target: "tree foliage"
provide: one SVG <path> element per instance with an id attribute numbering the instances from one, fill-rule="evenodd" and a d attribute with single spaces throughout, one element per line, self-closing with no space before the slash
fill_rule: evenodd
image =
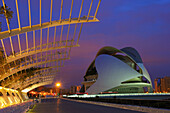
<path id="1" fill-rule="evenodd" d="M 10 7 L 9 9 L 8 7 L 5 3 L 5 8 L 4 6 L 0 6 L 0 13 L 1 17 L 4 17 L 8 19 L 7 23 L 8 22 L 9 25 L 10 23 L 11 18 L 12 20 L 13 14 L 13 10 L 12 12 Z M 0 23 L 0 32 L 1 30 L 1 21 Z"/>

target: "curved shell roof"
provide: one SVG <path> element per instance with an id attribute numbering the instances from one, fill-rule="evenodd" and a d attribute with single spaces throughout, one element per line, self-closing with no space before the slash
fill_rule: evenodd
<path id="1" fill-rule="evenodd" d="M 131 47 L 128 47 L 120 49 L 122 51 L 127 54 L 132 58 L 134 59 L 136 63 L 142 63 L 142 60 L 139 54 L 136 50 L 137 49 L 135 49 Z"/>
<path id="2" fill-rule="evenodd" d="M 86 74 L 87 75 L 88 70 L 89 70 L 94 67 L 95 63 L 95 59 L 100 55 L 105 54 L 109 55 L 113 55 L 117 53 L 122 53 L 128 56 L 129 58 L 137 63 L 143 63 L 141 58 L 139 54 L 136 49 L 135 49 L 131 47 L 127 47 L 120 49 L 120 50 L 110 46 L 106 46 L 102 48 L 98 51 L 98 52 L 95 58 L 88 68 Z"/>

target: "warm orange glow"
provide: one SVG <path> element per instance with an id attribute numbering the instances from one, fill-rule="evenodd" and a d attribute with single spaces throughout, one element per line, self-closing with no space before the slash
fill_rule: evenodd
<path id="1" fill-rule="evenodd" d="M 61 83 L 56 83 L 56 86 L 59 87 L 61 86 Z"/>
<path id="2" fill-rule="evenodd" d="M 34 94 L 36 93 L 32 91 L 29 93 Z"/>

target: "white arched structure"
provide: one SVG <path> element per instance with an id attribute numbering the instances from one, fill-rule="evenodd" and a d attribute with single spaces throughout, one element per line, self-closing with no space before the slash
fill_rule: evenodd
<path id="1" fill-rule="evenodd" d="M 101 0 L 92 0 L 88 1 L 80 0 L 82 1 L 68 0 L 47 0 L 38 0 L 35 4 L 35 0 L 26 0 L 22 1 L 16 0 L 1 0 L 0 5 L 3 10 L 3 14 L 0 16 L 4 16 L 4 20 L 1 22 L 2 26 L 2 30 L 0 27 L 0 46 L 1 50 L 0 55 L 2 61 L 0 63 L 0 85 L 4 87 L 16 89 L 21 88 L 19 89 L 23 91 L 32 89 L 44 85 L 51 84 L 55 77 L 56 73 L 48 74 L 43 73 L 48 72 L 50 73 L 54 71 L 58 72 L 64 65 L 65 60 L 70 59 L 70 53 L 72 47 L 79 47 L 79 41 L 82 29 L 84 23 L 98 22 L 100 21 L 96 18 L 100 4 Z M 41 81 L 35 80 L 34 77 L 27 76 L 28 81 L 25 81 L 25 86 L 21 87 L 23 81 L 15 80 L 23 77 L 23 73 L 27 73 L 27 69 L 28 70 L 32 68 L 37 69 L 37 70 L 32 71 L 34 76 L 38 76 L 43 80 Z M 10 21 L 9 12 L 13 11 L 12 19 Z M 41 75 L 34 74 L 38 71 Z M 43 15 L 49 15 L 49 19 Z M 24 4 L 26 9 L 21 8 Z M 58 17 L 54 16 L 58 12 Z M 59 10 L 54 9 L 58 6 Z M 28 22 L 23 20 L 27 18 Z M 46 5 L 42 4 L 46 3 Z M 36 14 L 38 11 L 38 15 Z M 35 17 L 33 20 L 33 16 Z"/>
<path id="2" fill-rule="evenodd" d="M 88 87 L 86 87 L 86 92 L 90 94 L 94 94 L 107 92 L 114 93 L 125 93 L 152 92 L 152 85 L 150 77 L 148 73 L 143 64 L 142 60 L 139 55 L 137 51 L 133 48 L 124 48 L 121 50 L 111 47 L 105 47 L 101 49 L 100 49 L 95 59 L 90 66 L 87 71 L 86 75 L 84 76 L 85 80 L 83 83 L 84 87 L 87 85 L 89 85 Z M 92 83 L 89 86 L 90 82 Z"/>

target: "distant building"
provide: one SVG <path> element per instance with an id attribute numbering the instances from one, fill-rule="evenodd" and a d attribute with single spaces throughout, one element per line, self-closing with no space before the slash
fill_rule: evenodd
<path id="1" fill-rule="evenodd" d="M 170 77 L 165 76 L 164 78 L 156 78 L 154 82 L 155 84 L 155 92 L 170 92 Z"/>
<path id="2" fill-rule="evenodd" d="M 51 88 L 50 91 L 51 95 L 53 92 L 53 90 Z"/>
<path id="3" fill-rule="evenodd" d="M 81 86 L 77 86 L 77 92 L 80 92 Z"/>
<path id="4" fill-rule="evenodd" d="M 82 86 L 71 86 L 70 91 L 71 94 L 78 93 L 80 91 L 81 87 Z"/>
<path id="5" fill-rule="evenodd" d="M 65 95 L 69 94 L 69 91 L 71 90 L 67 89 L 60 89 L 60 93 L 61 95 Z"/>
<path id="6" fill-rule="evenodd" d="M 160 86 L 161 82 L 161 78 L 157 78 L 154 80 L 155 88 L 155 92 L 161 92 L 161 84 Z"/>

